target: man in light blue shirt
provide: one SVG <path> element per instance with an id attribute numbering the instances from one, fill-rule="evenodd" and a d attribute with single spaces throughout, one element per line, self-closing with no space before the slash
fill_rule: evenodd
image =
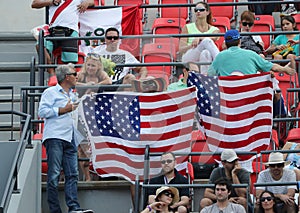
<path id="1" fill-rule="evenodd" d="M 62 211 L 60 207 L 58 196 L 58 187 L 59 177 L 62 169 L 64 170 L 65 182 L 66 203 L 69 209 L 69 212 L 94 212 L 91 210 L 88 211 L 80 209 L 77 193 L 78 168 L 77 157 L 77 146 L 74 139 L 74 125 L 72 117 L 72 112 L 77 108 L 77 97 L 73 89 L 77 81 L 77 73 L 71 63 L 67 65 L 61 65 L 56 68 L 56 75 L 58 82 L 56 85 L 45 90 L 42 94 L 38 113 L 40 117 L 44 119 L 43 143 L 46 148 L 48 168 L 47 177 L 47 187 L 48 203 L 51 213 L 61 213 Z"/>

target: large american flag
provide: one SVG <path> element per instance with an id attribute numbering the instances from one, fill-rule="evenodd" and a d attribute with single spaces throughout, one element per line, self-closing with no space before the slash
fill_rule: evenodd
<path id="1" fill-rule="evenodd" d="M 103 177 L 112 176 L 120 176 L 128 180 L 135 180 L 136 175 L 139 175 L 139 179 L 143 180 L 145 146 L 150 145 L 150 152 L 163 152 L 168 151 L 177 152 L 191 152 L 190 144 L 194 115 L 196 107 L 196 88 L 192 87 L 186 89 L 174 92 L 148 93 L 105 93 L 93 95 L 85 95 L 82 100 L 79 106 L 79 114 L 83 119 L 91 145 L 93 167 L 97 173 Z M 150 159 L 150 175 L 157 175 L 160 171 L 161 167 L 158 156 Z M 177 162 L 180 166 L 184 167 L 187 156 L 177 157 Z"/>
<path id="2" fill-rule="evenodd" d="M 256 74 L 252 75 L 219 77 L 217 76 L 212 77 L 206 76 L 197 73 L 190 73 L 188 79 L 188 86 L 196 85 L 197 89 L 197 104 L 199 120 L 204 130 L 207 137 L 207 141 L 210 151 L 215 152 L 220 152 L 224 149 L 228 148 L 232 148 L 238 151 L 255 151 L 259 152 L 266 149 L 270 142 L 272 128 L 273 88 L 272 81 L 270 73 Z M 239 156 L 245 160 L 251 156 Z"/>

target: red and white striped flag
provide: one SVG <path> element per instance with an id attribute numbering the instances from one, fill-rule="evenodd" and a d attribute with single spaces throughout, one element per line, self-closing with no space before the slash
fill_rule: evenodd
<path id="1" fill-rule="evenodd" d="M 114 27 L 118 29 L 121 35 L 138 35 L 142 34 L 142 25 L 140 15 L 140 9 L 138 4 L 134 6 L 126 6 L 113 8 L 89 10 L 84 13 L 80 14 L 79 20 L 80 22 L 79 32 L 80 36 L 103 36 L 106 29 L 110 27 Z M 139 39 L 122 39 L 121 49 L 124 49 L 132 53 L 133 55 L 138 56 L 139 54 Z M 90 52 L 89 48 L 86 48 L 86 42 L 81 42 L 81 51 L 87 53 L 84 51 Z"/>
<path id="2" fill-rule="evenodd" d="M 120 176 L 132 181 L 139 175 L 139 180 L 143 180 L 145 146 L 150 145 L 150 152 L 163 152 L 168 151 L 189 153 L 191 150 L 190 145 L 194 114 L 196 105 L 196 90 L 194 86 L 186 89 L 174 92 L 148 93 L 104 93 L 93 96 L 87 95 L 83 97 L 79 107 L 79 114 L 82 118 L 88 133 L 88 138 L 91 142 L 92 160 L 93 166 L 96 172 L 103 177 L 112 176 Z M 160 172 L 161 168 L 159 157 L 150 157 L 150 175 L 155 175 Z M 188 158 L 185 156 L 177 157 L 177 162 L 180 166 L 184 167 Z"/>
<path id="3" fill-rule="evenodd" d="M 190 73 L 188 80 L 188 86 L 196 85 L 197 89 L 197 101 L 199 116 L 199 122 L 203 125 L 210 151 L 215 152 L 220 152 L 224 149 L 229 148 L 239 151 L 255 151 L 259 152 L 266 149 L 270 142 L 272 128 L 273 90 L 272 80 L 269 72 L 268 73 L 240 76 L 215 77 L 204 76 L 200 74 Z M 241 160 L 247 160 L 250 156 L 240 156 Z"/>

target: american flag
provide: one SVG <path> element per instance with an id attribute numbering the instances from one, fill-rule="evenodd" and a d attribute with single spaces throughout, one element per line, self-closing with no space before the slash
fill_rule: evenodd
<path id="1" fill-rule="evenodd" d="M 96 172 L 103 177 L 112 176 L 119 176 L 132 181 L 138 174 L 141 181 L 143 179 L 145 146 L 150 145 L 150 152 L 163 152 L 167 151 L 178 152 L 191 152 L 190 143 L 191 135 L 196 104 L 196 88 L 192 87 L 186 89 L 174 92 L 148 93 L 105 93 L 93 95 L 85 95 L 82 100 L 79 106 L 79 114 L 83 119 L 91 145 L 92 159 L 92 163 Z M 150 175 L 155 175 L 159 173 L 161 167 L 158 156 L 150 159 Z M 187 156 L 177 157 L 177 163 L 184 167 Z"/>
<path id="2" fill-rule="evenodd" d="M 231 148 L 237 151 L 255 151 L 259 152 L 266 149 L 270 142 L 272 127 L 273 87 L 270 73 L 256 74 L 252 75 L 219 77 L 217 76 L 212 77 L 206 76 L 197 73 L 190 73 L 188 79 L 188 86 L 196 85 L 197 89 L 197 108 L 200 123 L 204 129 L 210 151 L 215 152 L 220 152 L 224 149 Z M 244 160 L 250 156 L 240 156 Z"/>

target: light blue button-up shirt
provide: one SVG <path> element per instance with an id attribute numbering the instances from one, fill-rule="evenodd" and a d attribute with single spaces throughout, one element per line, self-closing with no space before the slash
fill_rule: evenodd
<path id="1" fill-rule="evenodd" d="M 43 143 L 47 139 L 51 138 L 55 138 L 60 139 L 71 142 L 73 137 L 74 125 L 71 112 L 60 115 L 58 113 L 60 108 L 65 107 L 69 100 L 74 103 L 77 99 L 76 93 L 74 93 L 70 88 L 69 94 L 65 92 L 61 86 L 58 83 L 57 85 L 46 89 L 43 93 L 41 99 L 39 107 L 38 114 L 41 118 L 44 118 L 44 122 Z"/>

